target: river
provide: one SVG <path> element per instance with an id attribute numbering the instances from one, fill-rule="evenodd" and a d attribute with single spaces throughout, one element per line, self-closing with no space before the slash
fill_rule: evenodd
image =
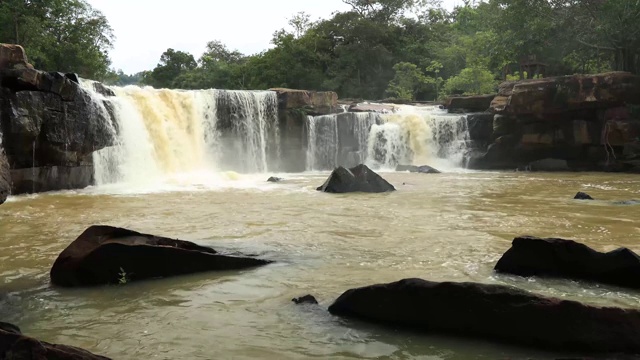
<path id="1" fill-rule="evenodd" d="M 332 317 L 325 308 L 348 288 L 414 277 L 440 281 L 471 281 L 510 284 L 550 296 L 575 299 L 590 303 L 628 307 L 640 305 L 640 292 L 605 286 L 557 280 L 529 280 L 493 274 L 492 267 L 516 235 L 555 236 L 576 239 L 604 252 L 624 245 L 640 253 L 639 205 L 614 205 L 612 200 L 640 199 L 640 183 L 635 175 L 580 173 L 455 172 L 436 175 L 381 173 L 399 189 L 395 193 L 334 195 L 315 192 L 328 173 L 282 174 L 287 180 L 276 184 L 264 182 L 268 176 L 227 173 L 215 181 L 192 185 L 180 179 L 153 188 L 139 189 L 123 185 L 99 186 L 82 190 L 13 197 L 0 208 L 2 308 L 1 319 L 19 325 L 24 333 L 46 341 L 76 346 L 117 359 L 372 359 L 446 359 L 555 358 L 553 354 L 487 342 L 396 331 Z M 209 273 L 113 286 L 76 290 L 54 288 L 49 283 L 49 270 L 57 255 L 87 227 L 94 224 L 108 224 L 145 232 L 195 241 L 219 249 L 237 250 L 275 260 L 275 264 L 247 272 Z M 291 298 L 311 293 L 321 301 L 319 307 L 293 305 Z M 576 191 L 586 191 L 600 201 L 589 202 L 571 200 Z"/>

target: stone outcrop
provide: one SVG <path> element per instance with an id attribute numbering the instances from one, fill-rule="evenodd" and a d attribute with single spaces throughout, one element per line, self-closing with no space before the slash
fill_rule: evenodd
<path id="1" fill-rule="evenodd" d="M 27 58 L 26 53 L 23 47 L 19 45 L 9 44 L 0 44 L 0 70 L 5 69 L 33 69 L 33 66 L 29 63 Z"/>
<path id="2" fill-rule="evenodd" d="M 396 108 L 395 106 L 387 104 L 369 103 L 357 103 L 351 105 L 348 110 L 350 112 L 373 112 L 385 114 L 391 113 L 395 112 Z"/>
<path id="3" fill-rule="evenodd" d="M 640 310 L 594 307 L 571 301 L 543 297 L 508 286 L 472 283 L 432 282 L 419 279 L 406 279 L 394 283 L 374 285 L 345 291 L 328 309 L 334 315 L 349 317 L 402 329 L 415 330 L 441 335 L 472 337 L 507 343 L 562 351 L 640 354 Z"/>
<path id="4" fill-rule="evenodd" d="M 3 323 L 0 327 L 0 359 L 15 360 L 43 360 L 47 359 L 64 360 L 109 360 L 109 358 L 91 353 L 91 352 L 78 348 L 66 345 L 52 344 L 26 336 L 21 333 L 19 328 L 10 324 Z"/>
<path id="5" fill-rule="evenodd" d="M 582 192 L 578 192 L 574 197 L 575 200 L 595 200 L 591 196 L 586 193 Z"/>
<path id="6" fill-rule="evenodd" d="M 293 298 L 292 301 L 293 302 L 296 304 L 318 304 L 318 302 L 315 297 L 309 294 L 307 295 L 296 298 Z"/>
<path id="7" fill-rule="evenodd" d="M 512 246 L 501 258 L 495 266 L 497 272 L 517 275 L 527 277 L 535 276 L 583 280 L 631 288 L 640 289 L 640 257 L 632 251 L 626 248 L 622 248 L 606 253 L 601 253 L 574 241 L 554 238 L 544 239 L 532 237 L 518 237 L 513 240 Z"/>
<path id="8" fill-rule="evenodd" d="M 493 129 L 487 146 L 484 150 L 474 154 L 469 161 L 469 167 L 477 169 L 503 169 L 532 168 L 536 161 L 550 159 L 567 161 L 567 170 L 596 170 L 640 172 L 640 152 L 633 149 L 640 149 L 640 112 L 637 105 L 640 105 L 640 77 L 625 72 L 615 72 L 595 75 L 579 75 L 506 82 L 500 85 L 498 95 L 490 102 L 493 115 Z"/>
<path id="9" fill-rule="evenodd" d="M 395 171 L 402 172 L 407 171 L 413 173 L 435 174 L 437 174 L 441 173 L 440 171 L 430 166 L 426 165 L 419 166 L 411 165 L 398 165 L 395 170 Z"/>
<path id="10" fill-rule="evenodd" d="M 27 61 L 23 51 L 21 56 L 8 59 L 0 57 L 0 63 L 5 64 L 0 69 L 0 128 L 2 135 L 2 143 L 11 171 L 13 193 L 81 188 L 93 184 L 93 173 L 92 152 L 113 144 L 115 124 L 104 103 L 94 98 L 78 84 L 78 77 L 74 74 L 50 73 L 37 70 L 22 64 Z M 15 60 L 24 56 L 23 60 Z"/>
<path id="11" fill-rule="evenodd" d="M 51 282 L 57 286 L 72 287 L 124 283 L 134 281 L 188 274 L 197 272 L 248 269 L 268 264 L 271 261 L 248 257 L 241 257 L 221 254 L 208 247 L 200 246 L 195 243 L 140 233 L 126 229 L 107 226 L 91 226 L 86 230 L 59 255 L 50 272 Z"/>
<path id="12" fill-rule="evenodd" d="M 11 192 L 11 176 L 9 164 L 3 149 L 1 147 L 1 141 L 0 144 L 0 204 L 4 203 Z"/>
<path id="13" fill-rule="evenodd" d="M 389 183 L 379 175 L 365 165 L 361 164 L 350 169 L 339 167 L 334 170 L 324 184 L 316 189 L 319 191 L 333 193 L 342 193 L 359 192 L 378 193 L 395 191 L 394 186 Z"/>
<path id="14" fill-rule="evenodd" d="M 492 94 L 490 95 L 484 95 L 464 97 L 451 97 L 446 100 L 445 106 L 449 112 L 454 113 L 466 113 L 483 112 L 489 110 L 492 102 L 496 95 Z"/>
<path id="15" fill-rule="evenodd" d="M 303 111 L 309 115 L 323 115 L 338 112 L 338 97 L 336 93 L 328 91 L 323 92 L 292 89 L 280 88 L 274 88 L 270 91 L 275 91 L 278 96 L 278 101 L 279 109 L 288 111 L 293 110 Z"/>

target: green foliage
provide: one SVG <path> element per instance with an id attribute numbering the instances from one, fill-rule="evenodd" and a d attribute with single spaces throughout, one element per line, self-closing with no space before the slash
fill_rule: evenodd
<path id="1" fill-rule="evenodd" d="M 495 93 L 495 87 L 497 84 L 492 73 L 488 69 L 481 67 L 470 67 L 462 70 L 459 74 L 448 79 L 444 85 L 444 93 L 451 95 L 475 95 Z"/>
<path id="2" fill-rule="evenodd" d="M 418 67 L 414 64 L 403 62 L 394 65 L 393 69 L 395 70 L 395 77 L 390 82 L 386 93 L 393 98 L 401 100 L 411 101 L 415 99 L 415 94 L 427 83 L 425 76 Z"/>
<path id="3" fill-rule="evenodd" d="M 0 0 L 0 43 L 13 43 L 22 45 L 26 50 L 30 60 L 36 68 L 51 71 L 76 72 L 83 77 L 101 80 L 107 77 L 110 63 L 108 52 L 112 47 L 113 38 L 112 30 L 103 14 L 92 8 L 85 0 Z"/>

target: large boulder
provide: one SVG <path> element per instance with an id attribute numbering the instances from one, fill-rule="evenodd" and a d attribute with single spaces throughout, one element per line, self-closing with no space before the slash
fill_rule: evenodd
<path id="1" fill-rule="evenodd" d="M 47 343 L 21 334 L 20 330 L 16 327 L 10 324 L 3 324 L 0 328 L 0 359 L 15 360 L 43 360 L 47 359 L 64 360 L 110 360 L 106 357 L 97 355 L 85 350 L 71 346 Z"/>
<path id="2" fill-rule="evenodd" d="M 380 176 L 365 165 L 361 164 L 349 169 L 345 168 L 341 166 L 335 169 L 323 185 L 316 190 L 331 193 L 341 193 L 358 192 L 379 193 L 397 190 L 393 186 Z"/>
<path id="3" fill-rule="evenodd" d="M 215 270 L 236 270 L 252 268 L 270 263 L 270 261 L 254 258 L 223 255 L 208 247 L 199 246 L 195 243 L 140 233 L 126 229 L 108 226 L 91 226 L 86 230 L 59 255 L 50 272 L 51 282 L 56 285 L 67 287 L 86 286 L 105 284 L 113 284 L 153 278 L 159 278 Z"/>
<path id="4" fill-rule="evenodd" d="M 9 69 L 21 69 L 34 68 L 28 62 L 25 50 L 22 46 L 13 44 L 0 44 L 0 70 Z"/>
<path id="5" fill-rule="evenodd" d="M 426 165 L 419 166 L 411 165 L 398 165 L 395 170 L 395 171 L 400 172 L 409 171 L 407 172 L 415 173 L 436 174 L 441 173 L 440 171 L 430 166 Z"/>
<path id="6" fill-rule="evenodd" d="M 495 93 L 490 95 L 483 95 L 463 97 L 451 97 L 446 100 L 445 106 L 449 112 L 462 113 L 467 113 L 482 112 L 487 111 L 490 107 L 491 103 L 495 96 Z"/>
<path id="7" fill-rule="evenodd" d="M 575 241 L 553 238 L 544 239 L 526 236 L 516 238 L 512 241 L 512 246 L 502 257 L 494 267 L 497 272 L 517 275 L 527 277 L 535 276 L 583 280 L 631 288 L 640 289 L 640 257 L 632 251 L 626 248 L 620 248 L 607 253 L 601 253 Z"/>
<path id="8" fill-rule="evenodd" d="M 334 113 L 338 112 L 338 98 L 337 93 L 328 91 L 324 92 L 282 88 L 274 88 L 269 90 L 277 92 L 279 109 L 284 111 L 292 109 L 301 110 L 310 115 L 320 115 Z"/>
<path id="9" fill-rule="evenodd" d="M 1 146 L 1 137 L 0 139 L 0 204 L 4 203 L 11 192 L 11 175 L 9 165 L 6 157 L 4 151 Z"/>
<path id="10" fill-rule="evenodd" d="M 577 302 L 544 297 L 506 286 L 473 283 L 433 282 L 417 279 L 405 279 L 394 283 L 374 285 L 345 291 L 328 309 L 333 314 L 391 326 L 398 328 L 417 330 L 437 334 L 479 338 L 546 349 L 567 351 L 621 353 L 640 354 L 640 311 L 615 308 L 602 308 L 585 305 Z"/>

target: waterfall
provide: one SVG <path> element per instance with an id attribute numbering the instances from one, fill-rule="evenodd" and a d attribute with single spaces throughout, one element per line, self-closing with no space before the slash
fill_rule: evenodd
<path id="1" fill-rule="evenodd" d="M 367 158 L 369 132 L 373 125 L 381 122 L 379 115 L 374 113 L 356 113 L 350 112 L 312 117 L 308 117 L 307 125 L 308 129 L 307 164 L 307 170 L 330 170 L 338 166 L 345 166 L 350 167 L 365 162 Z"/>
<path id="2" fill-rule="evenodd" d="M 429 165 L 442 168 L 456 168 L 464 166 L 464 159 L 467 152 L 467 146 L 469 138 L 466 116 L 448 113 L 436 107 L 423 107 L 403 106 L 394 114 L 381 115 L 385 123 L 374 126 L 369 136 L 368 158 L 371 166 L 381 168 L 394 168 L 399 164 Z"/>
<path id="3" fill-rule="evenodd" d="M 107 98 L 117 123 L 112 132 L 117 139 L 114 146 L 97 151 L 93 154 L 96 181 L 98 185 L 121 182 L 130 183 L 145 183 L 163 181 L 185 176 L 202 175 L 206 177 L 213 172 L 227 171 L 231 170 L 248 173 L 264 172 L 276 167 L 279 156 L 279 133 L 277 125 L 277 95 L 272 91 L 235 91 L 213 90 L 189 91 L 162 89 L 155 89 L 148 87 L 127 86 L 110 88 L 116 96 Z"/>

